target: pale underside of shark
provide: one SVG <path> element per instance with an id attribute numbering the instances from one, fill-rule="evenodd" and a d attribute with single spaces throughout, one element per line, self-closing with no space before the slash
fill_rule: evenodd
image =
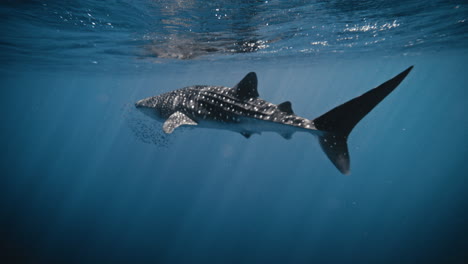
<path id="1" fill-rule="evenodd" d="M 193 126 L 229 130 L 239 133 L 248 138 L 253 134 L 258 134 L 269 131 L 278 133 L 289 140 L 294 132 L 306 132 L 317 136 L 322 149 L 338 170 L 344 174 L 348 174 L 350 170 L 350 161 L 347 144 L 348 136 L 357 123 L 400 84 L 402 80 L 406 77 L 413 67 L 411 67 L 377 87 L 333 109 L 319 117 L 312 120 L 295 115 L 289 101 L 276 105 L 259 98 L 257 87 L 257 78 L 254 72 L 249 73 L 234 87 L 198 85 L 187 87 L 163 94 L 147 98 L 139 101 L 135 104 L 137 108 L 154 119 L 164 122 L 163 127 L 164 132 L 170 134 L 180 126 Z"/>

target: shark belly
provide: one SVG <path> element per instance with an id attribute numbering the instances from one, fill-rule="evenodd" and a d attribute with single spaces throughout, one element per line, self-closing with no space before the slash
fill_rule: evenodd
<path id="1" fill-rule="evenodd" d="M 263 132 L 273 132 L 277 133 L 281 135 L 291 135 L 296 132 L 305 132 L 310 133 L 315 135 L 324 133 L 315 129 L 299 127 L 279 122 L 277 122 L 255 118 L 245 117 L 238 117 L 232 122 L 224 122 L 216 120 L 205 119 L 201 119 L 197 120 L 199 128 L 205 128 L 231 131 L 243 134 L 260 134 Z"/>

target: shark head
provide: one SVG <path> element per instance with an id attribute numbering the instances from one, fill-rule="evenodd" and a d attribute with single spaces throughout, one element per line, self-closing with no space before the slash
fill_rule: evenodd
<path id="1" fill-rule="evenodd" d="M 164 118 L 161 112 L 162 107 L 161 106 L 162 103 L 159 97 L 160 96 L 152 96 L 154 97 L 150 97 L 140 100 L 135 103 L 135 107 L 140 111 L 146 115 L 152 118 L 156 119 L 160 119 Z"/>

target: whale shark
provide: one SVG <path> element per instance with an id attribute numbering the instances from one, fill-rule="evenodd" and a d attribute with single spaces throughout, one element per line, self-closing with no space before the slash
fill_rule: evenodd
<path id="1" fill-rule="evenodd" d="M 169 135 L 180 126 L 191 126 L 205 128 L 228 130 L 239 133 L 246 138 L 250 138 L 254 134 L 260 134 L 264 132 L 276 132 L 286 139 L 290 139 L 295 132 L 305 132 L 316 136 L 321 147 L 329 159 L 342 174 L 350 174 L 350 158 L 347 141 L 349 135 L 358 122 L 398 86 L 413 68 L 413 65 L 391 79 L 361 95 L 342 104 L 314 119 L 309 119 L 296 115 L 293 110 L 291 102 L 287 101 L 276 105 L 260 98 L 257 88 L 258 83 L 256 73 L 250 72 L 234 87 L 199 85 L 190 86 L 141 100 L 135 103 L 136 108 L 145 114 L 163 123 L 162 130 Z"/>

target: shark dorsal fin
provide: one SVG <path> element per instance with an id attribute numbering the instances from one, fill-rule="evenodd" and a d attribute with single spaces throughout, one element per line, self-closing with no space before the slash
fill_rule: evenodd
<path id="1" fill-rule="evenodd" d="M 253 98 L 257 98 L 259 95 L 257 89 L 257 77 L 255 72 L 250 72 L 233 88 L 236 92 L 237 96 L 242 99 Z"/>
<path id="2" fill-rule="evenodd" d="M 197 125 L 197 123 L 184 114 L 178 111 L 174 113 L 164 122 L 163 127 L 164 132 L 168 134 L 172 133 L 176 128 L 182 125 Z"/>
<path id="3" fill-rule="evenodd" d="M 278 105 L 278 108 L 279 110 L 288 114 L 294 114 L 294 111 L 293 113 L 291 102 L 287 101 L 284 102 Z"/>

